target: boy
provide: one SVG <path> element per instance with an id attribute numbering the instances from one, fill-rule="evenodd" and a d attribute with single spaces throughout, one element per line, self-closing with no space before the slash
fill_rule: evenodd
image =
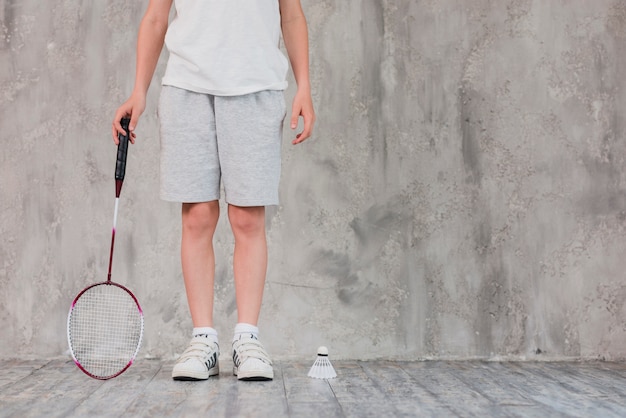
<path id="1" fill-rule="evenodd" d="M 278 48 L 281 31 L 298 87 L 292 106 L 290 126 L 296 130 L 299 117 L 303 118 L 304 128 L 291 143 L 298 144 L 310 136 L 315 118 L 310 92 L 307 25 L 299 0 L 150 0 L 138 33 L 135 87 L 130 97 L 116 112 L 111 133 L 116 144 L 118 133 L 123 133 L 120 123 L 122 116 L 130 117 L 130 139 L 134 144 L 136 123 L 145 109 L 147 92 L 164 42 L 170 53 L 159 102 L 159 114 L 161 138 L 161 196 L 164 200 L 182 202 L 181 262 L 188 303 L 194 327 L 191 342 L 173 368 L 172 377 L 176 380 L 204 380 L 219 373 L 217 333 L 213 327 L 213 293 L 215 262 L 212 241 L 219 215 L 220 179 L 224 186 L 230 224 L 235 240 L 233 265 L 238 317 L 232 345 L 234 373 L 240 380 L 273 380 L 272 362 L 258 338 L 257 323 L 261 306 L 267 263 L 267 251 L 265 231 L 265 206 L 278 204 L 278 185 L 280 173 L 280 147 L 285 109 L 283 91 L 286 87 L 287 60 Z M 174 2 L 176 15 L 168 28 L 168 18 Z"/>

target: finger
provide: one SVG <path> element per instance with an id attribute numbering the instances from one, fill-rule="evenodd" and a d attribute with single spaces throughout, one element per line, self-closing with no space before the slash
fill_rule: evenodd
<path id="1" fill-rule="evenodd" d="M 298 120 L 300 115 L 300 113 L 298 109 L 297 111 L 296 108 L 292 109 L 292 112 L 290 124 L 291 129 L 296 129 L 298 124 Z"/>
<path id="2" fill-rule="evenodd" d="M 117 146 L 119 142 L 118 140 L 118 136 L 117 129 L 114 122 L 113 124 L 112 122 L 112 135 L 113 141 Z"/>
<path id="3" fill-rule="evenodd" d="M 129 138 L 131 138 L 131 142 L 134 143 L 134 139 L 135 137 L 134 132 L 138 122 L 138 115 L 132 113 L 131 118 L 129 124 Z"/>
<path id="4" fill-rule="evenodd" d="M 301 143 L 307 139 L 310 135 L 304 131 L 296 135 L 296 139 L 294 139 L 292 143 L 295 145 Z"/>
<path id="5" fill-rule="evenodd" d="M 291 142 L 295 145 L 296 144 L 298 144 L 306 140 L 310 135 L 310 133 L 304 130 L 302 132 L 296 135 L 296 139 L 295 139 Z"/>
<path id="6" fill-rule="evenodd" d="M 135 140 L 136 136 L 132 131 L 131 132 L 129 127 L 129 133 L 127 135 L 128 138 L 131 143 L 131 144 L 135 144 Z"/>
<path id="7" fill-rule="evenodd" d="M 305 117 L 304 120 L 304 127 L 302 132 L 297 135 L 295 141 L 294 139 L 293 144 L 297 144 L 302 142 L 309 138 L 312 132 L 312 127 L 314 122 L 312 117 Z"/>
<path id="8" fill-rule="evenodd" d="M 115 145 L 119 144 L 119 140 L 118 135 L 122 132 L 125 136 L 125 132 L 121 125 L 120 121 L 124 115 L 124 112 L 119 109 L 118 110 L 115 115 L 113 122 L 113 138 Z"/>

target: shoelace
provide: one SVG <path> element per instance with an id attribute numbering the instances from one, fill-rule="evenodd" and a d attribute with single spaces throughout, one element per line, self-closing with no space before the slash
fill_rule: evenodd
<path id="1" fill-rule="evenodd" d="M 268 354 L 258 340 L 254 339 L 249 339 L 248 338 L 244 339 L 238 340 L 233 343 L 233 347 L 237 357 L 237 361 L 238 365 L 242 363 L 249 358 L 254 358 L 262 361 L 270 365 L 272 365 L 271 361 Z"/>
<path id="2" fill-rule="evenodd" d="M 202 357 L 203 359 L 207 358 L 211 356 L 212 352 L 217 352 L 218 350 L 217 344 L 206 342 L 199 339 L 194 338 L 190 343 L 189 347 L 185 350 L 181 356 L 179 362 L 193 357 Z"/>

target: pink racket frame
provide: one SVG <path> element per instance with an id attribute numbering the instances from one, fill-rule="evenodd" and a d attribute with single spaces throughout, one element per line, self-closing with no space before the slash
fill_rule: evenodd
<path id="1" fill-rule="evenodd" d="M 111 281 L 109 277 L 108 281 L 93 284 L 85 288 L 76 296 L 71 305 L 67 320 L 67 335 L 68 343 L 73 360 L 77 367 L 87 375 L 95 379 L 102 380 L 106 380 L 114 378 L 120 375 L 128 369 L 133 363 L 139 351 L 143 339 L 144 327 L 144 320 L 143 311 L 136 297 L 129 289 L 122 285 Z M 131 358 L 125 367 L 113 375 L 107 376 L 101 376 L 95 375 L 84 368 L 77 359 L 72 349 L 70 330 L 70 322 L 71 314 L 79 298 L 88 290 L 100 285 L 106 285 L 115 286 L 123 290 L 131 296 L 137 307 L 141 320 L 141 326 L 140 337 L 135 351 Z"/>

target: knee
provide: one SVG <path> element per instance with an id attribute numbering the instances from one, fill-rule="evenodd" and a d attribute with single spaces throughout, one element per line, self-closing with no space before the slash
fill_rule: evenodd
<path id="1" fill-rule="evenodd" d="M 265 233 L 265 207 L 239 207 L 230 205 L 229 208 L 229 219 L 233 233 L 237 236 L 253 236 Z"/>
<path id="2" fill-rule="evenodd" d="M 216 200 L 212 202 L 192 203 L 183 203 L 182 212 L 182 220 L 184 233 L 198 235 L 212 234 L 215 230 L 219 216 L 219 204 Z"/>

